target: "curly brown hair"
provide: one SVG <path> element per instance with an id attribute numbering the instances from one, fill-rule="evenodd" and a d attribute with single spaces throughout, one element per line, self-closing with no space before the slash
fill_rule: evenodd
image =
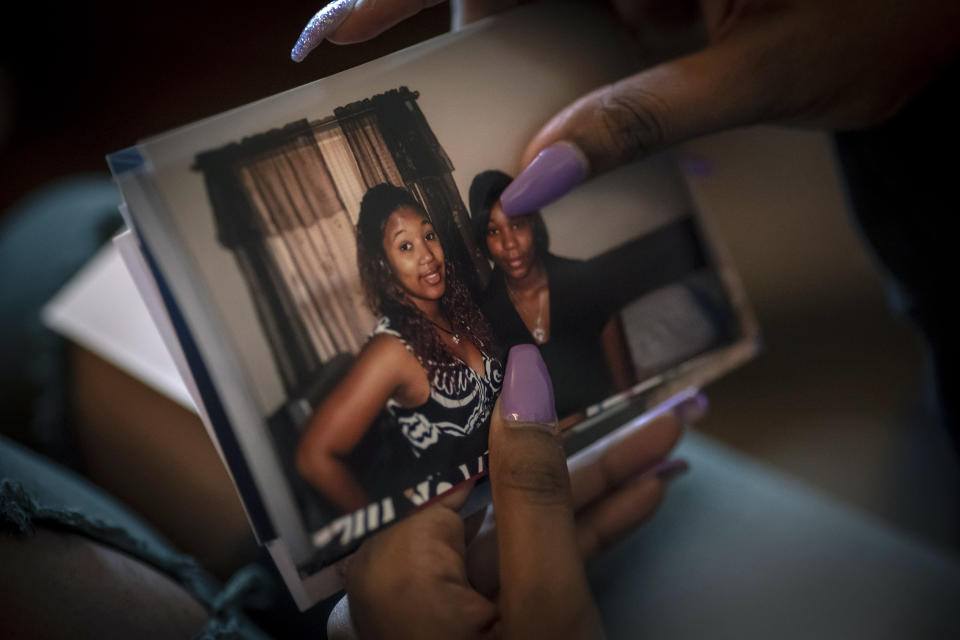
<path id="1" fill-rule="evenodd" d="M 401 207 L 409 207 L 428 217 L 423 208 L 406 189 L 383 183 L 370 188 L 362 198 L 357 227 L 357 263 L 368 305 L 375 314 L 386 316 L 410 346 L 431 380 L 439 367 L 456 363 L 457 359 L 445 346 L 433 322 L 418 308 L 408 300 L 406 292 L 398 281 L 389 265 L 383 246 L 384 229 L 392 213 Z M 490 326 L 478 308 L 468 288 L 458 276 L 453 263 L 445 257 L 445 291 L 440 300 L 440 308 L 449 321 L 455 334 L 466 336 L 476 348 L 488 357 L 497 357 L 497 349 Z M 444 256 L 450 255 L 444 247 Z"/>

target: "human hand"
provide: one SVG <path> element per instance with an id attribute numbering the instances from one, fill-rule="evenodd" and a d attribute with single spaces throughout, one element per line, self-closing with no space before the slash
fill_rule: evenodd
<path id="1" fill-rule="evenodd" d="M 521 172 L 502 196 L 503 211 L 512 216 L 543 207 L 592 176 L 684 140 L 728 128 L 757 123 L 780 123 L 841 129 L 865 127 L 886 120 L 940 71 L 960 51 L 960 4 L 950 0 L 700 0 L 700 10 L 688 12 L 699 21 L 704 35 L 699 44 L 681 55 L 587 94 L 561 111 L 534 136 L 520 159 Z M 357 42 L 374 36 L 426 6 L 437 4 L 436 0 L 338 0 L 337 21 L 320 21 L 326 30 L 307 29 L 294 54 L 325 36 L 337 43 Z M 665 13 L 676 19 L 678 3 L 659 0 L 612 2 L 627 27 L 648 32 Z M 467 22 L 517 2 L 509 0 L 465 0 L 453 3 L 454 23 Z"/>
<path id="2" fill-rule="evenodd" d="M 700 3 L 705 42 L 701 48 L 596 90 L 569 105 L 548 122 L 525 148 L 520 165 L 525 168 L 501 196 L 503 209 L 509 216 L 524 213 L 552 202 L 589 177 L 684 140 L 720 130 L 757 123 L 778 123 L 839 129 L 863 128 L 886 120 L 940 71 L 960 50 L 960 4 L 946 0 L 890 0 L 833 2 L 829 0 L 704 0 Z M 652 0 L 631 11 L 634 26 L 662 3 Z M 622 1 L 613 3 L 624 9 L 629 4 Z"/>
<path id="3" fill-rule="evenodd" d="M 567 462 L 574 506 L 577 544 L 581 559 L 586 562 L 616 543 L 653 515 L 663 499 L 670 480 L 686 471 L 688 467 L 686 460 L 666 458 L 680 439 L 684 426 L 701 420 L 708 410 L 706 397 L 694 389 L 688 389 L 676 395 L 569 458 Z M 476 589 L 489 597 L 495 597 L 499 586 L 495 508 L 490 507 L 467 549 L 468 577 Z"/>
<path id="4" fill-rule="evenodd" d="M 356 554 L 347 570 L 348 610 L 345 599 L 331 618 L 331 637 L 342 637 L 351 617 L 361 637 L 482 637 L 496 634 L 553 637 L 594 636 L 600 631 L 581 562 L 625 534 L 657 507 L 668 479 L 686 467 L 682 461 L 663 461 L 680 436 L 682 422 L 702 416 L 705 400 L 698 393 L 684 393 L 607 440 L 595 444 L 570 461 L 569 483 L 561 443 L 554 429 L 552 389 L 537 350 L 529 347 L 510 353 L 504 390 L 491 425 L 491 471 L 496 527 L 488 520 L 482 532 L 467 546 L 464 523 L 454 511 L 466 493 L 428 507 L 367 541 Z M 504 418 L 503 413 L 516 414 L 524 423 Z M 498 563 L 503 587 L 499 589 Z"/>

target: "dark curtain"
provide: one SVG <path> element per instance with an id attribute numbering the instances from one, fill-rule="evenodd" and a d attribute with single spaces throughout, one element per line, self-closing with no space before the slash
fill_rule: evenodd
<path id="1" fill-rule="evenodd" d="M 348 143 L 361 175 L 362 180 L 366 189 L 381 183 L 389 183 L 399 187 L 405 185 L 391 151 L 383 136 L 379 120 L 375 111 L 369 108 L 354 110 L 347 107 L 335 109 L 335 114 L 339 114 L 336 119 Z M 343 115 L 345 110 L 350 110 L 349 115 Z"/>
<path id="2" fill-rule="evenodd" d="M 372 328 L 372 318 L 364 303 L 356 267 L 355 211 L 346 211 L 345 200 L 354 208 L 357 195 L 383 181 L 407 188 L 426 210 L 461 278 L 473 289 L 488 277 L 489 268 L 470 234 L 468 214 L 452 177 L 453 166 L 417 104 L 418 94 L 404 86 L 334 110 L 334 118 L 314 123 L 303 120 L 197 155 L 195 169 L 202 171 L 213 210 L 220 244 L 233 252 L 245 280 L 289 399 L 303 397 L 308 383 L 318 375 L 324 363 L 340 353 L 356 353 Z"/>
<path id="3" fill-rule="evenodd" d="M 489 277 L 489 267 L 472 238 L 467 210 L 452 178 L 453 165 L 431 129 L 417 103 L 418 93 L 402 87 L 336 109 L 334 113 L 351 145 L 368 188 L 383 181 L 397 184 L 387 170 L 390 165 L 394 166 L 402 183 L 418 200 L 425 209 L 451 258 L 460 268 L 461 278 L 473 289 Z M 371 152 L 374 147 L 367 124 L 374 122 L 385 151 L 389 152 L 391 162 L 384 162 L 381 156 Z"/>
<path id="4" fill-rule="evenodd" d="M 288 396 L 297 398 L 321 370 L 322 364 L 337 354 L 356 352 L 363 343 L 370 325 L 369 313 L 362 306 L 356 274 L 354 229 L 340 199 L 308 122 L 304 120 L 198 155 L 195 168 L 202 171 L 214 213 L 219 243 L 233 252 L 245 280 Z"/>
<path id="5" fill-rule="evenodd" d="M 305 120 L 215 150 L 198 154 L 194 167 L 203 173 L 205 185 L 214 214 L 219 244 L 234 252 L 244 278 L 251 290 L 258 318 L 265 333 L 286 388 L 314 374 L 321 364 L 315 351 L 312 347 L 305 327 L 295 309 L 294 301 L 262 242 L 264 230 L 236 175 L 236 167 L 251 155 L 303 134 L 304 129 L 309 130 Z"/>

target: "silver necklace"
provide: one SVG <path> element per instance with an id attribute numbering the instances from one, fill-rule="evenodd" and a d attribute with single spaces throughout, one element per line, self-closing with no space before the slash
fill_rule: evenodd
<path id="1" fill-rule="evenodd" d="M 544 299 L 548 289 L 544 288 L 538 292 L 538 313 L 535 326 L 531 333 L 534 339 L 537 344 L 543 344 L 546 340 L 546 331 L 543 325 L 543 317 Z M 519 314 L 518 298 L 512 287 L 507 286 L 509 296 Z"/>

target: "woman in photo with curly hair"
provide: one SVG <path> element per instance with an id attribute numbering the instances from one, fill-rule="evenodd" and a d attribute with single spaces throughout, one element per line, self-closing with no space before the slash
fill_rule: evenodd
<path id="1" fill-rule="evenodd" d="M 372 335 L 347 374 L 315 412 L 301 440 L 297 454 L 298 471 L 339 509 L 349 513 L 371 502 L 346 460 L 385 406 L 425 479 L 432 472 L 476 458 L 486 451 L 490 415 L 502 382 L 502 364 L 498 361 L 490 327 L 478 309 L 465 285 L 458 279 L 424 210 L 406 190 L 385 183 L 371 188 L 362 199 L 357 229 L 358 268 L 369 306 L 380 319 Z"/>

